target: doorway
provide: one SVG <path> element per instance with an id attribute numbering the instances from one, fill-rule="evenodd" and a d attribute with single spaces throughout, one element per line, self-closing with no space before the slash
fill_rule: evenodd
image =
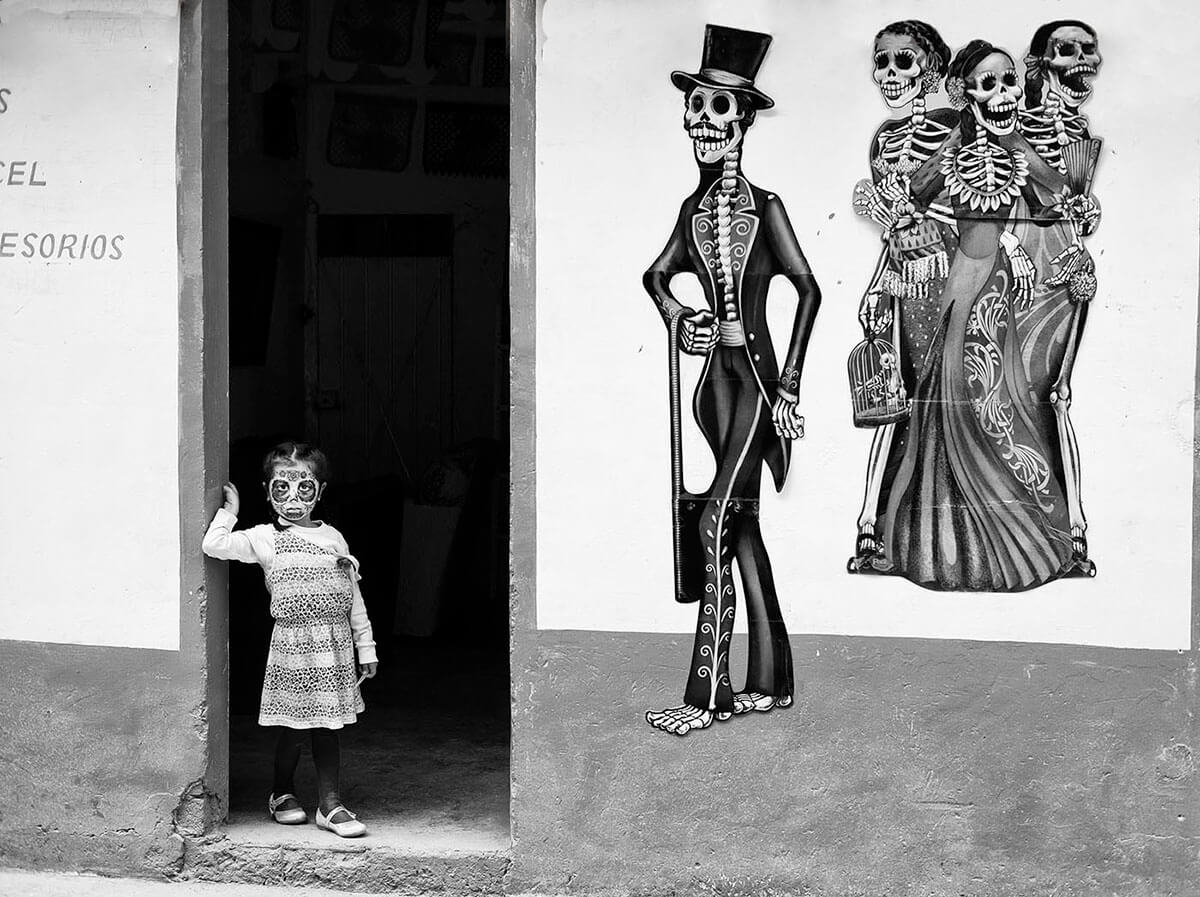
<path id="1" fill-rule="evenodd" d="M 287 438 L 315 443 L 330 457 L 333 476 L 316 515 L 340 529 L 361 565 L 361 583 L 379 653 L 379 675 L 362 686 L 367 711 L 342 733 L 342 798 L 370 827 L 372 844 L 493 850 L 508 847 L 509 716 L 508 621 L 508 63 L 505 4 L 496 0 L 236 0 L 229 6 L 230 470 L 242 494 L 241 527 L 269 521 L 260 462 L 270 447 Z M 260 569 L 235 563 L 229 569 L 230 645 L 230 835 L 277 843 L 338 839 L 309 825 L 297 832 L 272 823 L 266 813 L 275 731 L 256 726 L 258 702 L 272 624 Z M 306 751 L 295 783 L 311 813 L 316 787 Z"/>

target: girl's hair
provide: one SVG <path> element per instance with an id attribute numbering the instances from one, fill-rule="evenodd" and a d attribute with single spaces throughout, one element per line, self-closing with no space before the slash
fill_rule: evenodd
<path id="1" fill-rule="evenodd" d="M 303 442 L 286 441 L 274 447 L 264 458 L 263 469 L 264 480 L 270 480 L 277 465 L 303 463 L 309 467 L 317 480 L 323 483 L 328 481 L 330 474 L 330 464 L 327 457 L 319 448 Z"/>
<path id="2" fill-rule="evenodd" d="M 950 96 L 955 95 L 949 86 L 956 78 L 961 84 L 976 66 L 988 56 L 994 53 L 1002 54 L 1012 59 L 1011 54 L 985 40 L 975 38 L 959 50 L 950 64 L 947 75 L 947 91 Z M 960 128 L 962 141 L 964 145 L 974 141 L 976 137 L 976 122 L 969 103 L 960 111 Z"/>
<path id="3" fill-rule="evenodd" d="M 918 20 L 901 20 L 887 25 L 876 34 L 875 41 L 887 34 L 911 37 L 927 55 L 930 68 L 940 78 L 945 75 L 951 56 L 951 51 L 937 30 L 931 24 Z"/>
<path id="4" fill-rule="evenodd" d="M 1086 23 L 1078 20 L 1055 20 L 1038 27 L 1031 40 L 1029 53 L 1024 60 L 1026 68 L 1025 75 L 1025 104 L 1027 108 L 1033 109 L 1042 102 L 1045 73 L 1043 58 L 1047 49 L 1050 37 L 1058 28 L 1077 27 L 1089 33 L 1095 41 L 1097 37 L 1097 31 Z"/>

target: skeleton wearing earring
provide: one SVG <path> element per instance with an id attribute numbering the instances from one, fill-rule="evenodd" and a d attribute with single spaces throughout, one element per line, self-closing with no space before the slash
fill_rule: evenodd
<path id="1" fill-rule="evenodd" d="M 882 227 L 883 249 L 875 274 L 860 305 L 859 320 L 867 337 L 884 336 L 900 349 L 899 373 L 905 394 L 911 395 L 939 316 L 941 290 L 955 238 L 947 205 L 934 203 L 933 214 L 916 216 L 904 192 L 883 187 L 884 179 L 908 178 L 921 167 L 948 138 L 959 115 L 946 107 L 927 110 L 927 96 L 936 92 L 950 59 L 950 50 L 934 27 L 920 21 L 906 20 L 887 25 L 875 37 L 871 74 L 886 105 L 902 117 L 888 119 L 879 127 L 870 145 L 871 181 L 860 181 L 854 192 L 855 211 Z M 869 572 L 886 561 L 881 555 L 877 518 L 894 470 L 889 470 L 904 442 L 904 421 L 876 427 L 872 441 L 854 557 L 847 563 L 849 572 Z"/>
<path id="2" fill-rule="evenodd" d="M 694 415 L 717 461 L 715 479 L 703 493 L 687 495 L 673 507 L 676 538 L 677 600 L 699 602 L 696 636 L 683 705 L 645 715 L 652 726 L 679 736 L 740 713 L 790 706 L 794 691 L 791 652 L 758 519 L 760 483 L 764 462 L 781 489 L 788 469 L 791 440 L 803 436 L 803 420 L 797 409 L 800 374 L 820 294 L 779 198 L 750 183 L 740 169 L 745 137 L 758 112 L 774 103 L 752 83 L 771 40 L 769 35 L 709 25 L 706 30 L 703 65 L 699 73 L 673 72 L 672 81 L 684 94 L 684 124 L 701 177 L 697 189 L 683 201 L 674 230 L 664 250 L 646 272 L 642 282 L 681 350 L 706 359 L 694 399 Z M 766 321 L 767 285 L 776 274 L 786 277 L 797 291 L 798 307 L 781 374 Z M 749 620 L 750 643 L 746 687 L 735 695 L 731 684 L 729 655 L 737 597 L 732 573 L 736 561 Z M 698 311 L 682 306 L 671 292 L 671 278 L 685 272 L 700 279 L 709 308 Z M 679 388 L 673 366 L 673 390 Z"/>
<path id="3" fill-rule="evenodd" d="M 1067 488 L 1072 538 L 1078 575 L 1095 575 L 1095 564 L 1088 558 L 1087 523 L 1082 505 L 1079 450 L 1069 412 L 1072 400 L 1071 377 L 1090 306 L 1097 289 L 1094 261 L 1082 242 L 1099 225 L 1100 209 L 1090 191 L 1091 174 L 1087 175 L 1088 189 L 1059 200 L 1068 217 L 1062 224 L 1046 229 L 1025 225 L 1017 231 L 1038 272 L 1038 286 L 1018 325 L 1025 343 L 1023 354 L 1030 383 L 1047 410 L 1041 423 L 1057 441 L 1057 461 Z M 1094 168 L 1100 142 L 1094 140 L 1087 117 L 1080 110 L 1092 94 L 1092 83 L 1102 62 L 1095 31 L 1084 22 L 1066 20 L 1047 23 L 1035 31 L 1026 60 L 1026 98 L 1019 120 L 1020 131 L 1043 159 L 1065 175 L 1076 175 L 1082 165 Z"/>
<path id="4" fill-rule="evenodd" d="M 1062 174 L 1047 164 L 1015 130 L 1022 89 L 1010 54 L 986 41 L 975 39 L 961 49 L 949 66 L 948 80 L 964 103 L 957 128 L 934 156 L 909 178 L 884 179 L 880 191 L 904 190 L 915 213 L 932 211 L 932 204 L 949 199 L 959 238 L 941 294 L 942 313 L 914 393 L 906 440 L 881 518 L 886 566 L 875 570 L 900 575 L 925 588 L 948 591 L 1024 591 L 1070 574 L 1073 562 L 1064 491 L 1048 460 L 1049 445 L 1034 421 L 1039 410 L 1020 363 L 1020 344 L 1015 324 L 1019 309 L 1032 293 L 1031 267 L 1010 229 L 1017 202 L 1024 201 L 1030 219 L 1049 226 L 1063 217 L 1053 200 L 1068 184 Z"/>

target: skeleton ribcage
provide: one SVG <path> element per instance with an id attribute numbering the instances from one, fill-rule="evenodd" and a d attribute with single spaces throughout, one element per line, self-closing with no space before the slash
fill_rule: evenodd
<path id="1" fill-rule="evenodd" d="M 1019 128 L 1021 133 L 1047 163 L 1062 172 L 1066 171 L 1061 152 L 1061 146 L 1083 139 L 1087 133 L 1088 120 L 1084 115 L 1068 111 L 1060 112 L 1057 116 L 1050 114 L 1043 105 L 1033 109 L 1022 111 L 1019 116 Z M 1058 123 L 1061 123 L 1063 140 L 1059 139 Z"/>
<path id="2" fill-rule="evenodd" d="M 880 134 L 878 138 L 878 154 L 872 164 L 879 173 L 884 175 L 894 172 L 910 175 L 929 159 L 950 133 L 949 128 L 935 121 L 926 119 L 916 126 L 910 119 L 901 126 Z"/>

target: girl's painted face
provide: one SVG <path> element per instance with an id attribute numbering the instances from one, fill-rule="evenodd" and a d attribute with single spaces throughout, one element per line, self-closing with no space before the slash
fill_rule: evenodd
<path id="1" fill-rule="evenodd" d="M 267 485 L 268 496 L 272 507 L 279 517 L 290 522 L 302 521 L 310 516 L 324 488 L 306 465 L 275 466 L 271 479 Z"/>

